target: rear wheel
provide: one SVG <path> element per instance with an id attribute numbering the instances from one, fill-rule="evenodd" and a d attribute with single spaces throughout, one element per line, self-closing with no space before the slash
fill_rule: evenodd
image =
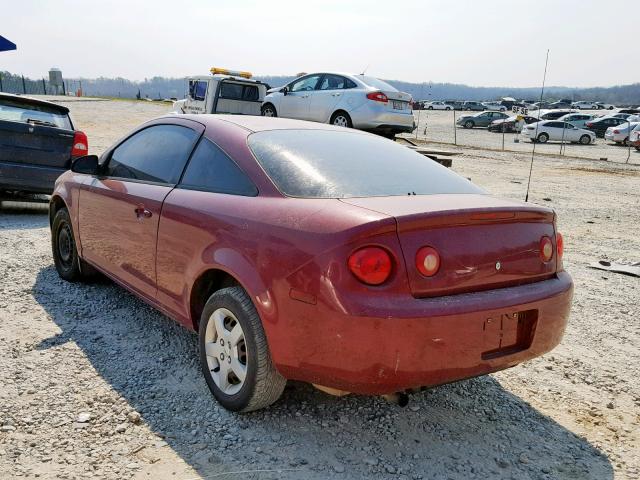
<path id="1" fill-rule="evenodd" d="M 467 129 L 469 129 L 473 128 L 475 124 L 474 123 L 474 122 L 469 120 L 465 122 L 464 123 L 463 127 Z"/>
<path id="2" fill-rule="evenodd" d="M 590 136 L 585 134 L 580 137 L 580 143 L 584 145 L 587 145 L 591 143 L 591 138 Z"/>
<path id="3" fill-rule="evenodd" d="M 278 400 L 284 389 L 287 380 L 279 374 L 272 363 L 266 338 L 260 318 L 249 296 L 242 287 L 236 286 L 219 290 L 209 297 L 201 316 L 199 328 L 199 342 L 201 367 L 207 383 L 211 391 L 220 404 L 228 410 L 246 412 L 266 407 Z"/>
<path id="4" fill-rule="evenodd" d="M 623 144 L 625 146 L 629 146 L 629 139 L 628 137 L 624 139 Z"/>
<path id="5" fill-rule="evenodd" d="M 76 247 L 69 213 L 66 208 L 62 208 L 55 214 L 51 229 L 52 251 L 55 267 L 62 279 L 72 282 L 87 280 L 95 276 L 97 272 L 79 257 Z"/>
<path id="6" fill-rule="evenodd" d="M 446 107 L 446 110 L 449 111 L 451 110 L 451 107 Z"/>
<path id="7" fill-rule="evenodd" d="M 350 116 L 346 112 L 342 111 L 337 111 L 331 116 L 330 122 L 332 125 L 344 127 L 348 128 L 352 128 L 352 122 Z"/>
<path id="8" fill-rule="evenodd" d="M 433 110 L 433 106 L 429 106 L 428 109 L 429 110 Z"/>
<path id="9" fill-rule="evenodd" d="M 267 117 L 277 117 L 277 113 L 275 107 L 271 104 L 267 104 L 262 107 L 261 111 L 261 115 Z"/>
<path id="10" fill-rule="evenodd" d="M 544 133 L 542 133 L 537 137 L 537 141 L 540 143 L 546 143 L 549 139 L 549 138 L 548 134 Z"/>

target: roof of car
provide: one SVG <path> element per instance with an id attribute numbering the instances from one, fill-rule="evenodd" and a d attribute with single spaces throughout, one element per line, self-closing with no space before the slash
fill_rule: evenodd
<path id="1" fill-rule="evenodd" d="M 327 130 L 344 132 L 345 128 L 322 123 L 275 117 L 268 117 L 245 115 L 211 114 L 180 114 L 174 116 L 177 118 L 186 118 L 203 124 L 206 126 L 213 126 L 218 122 L 222 121 L 230 123 L 249 131 L 253 132 L 273 130 L 300 129 Z M 354 132 L 365 133 L 358 130 L 349 129 L 350 132 Z"/>
<path id="2" fill-rule="evenodd" d="M 69 109 L 62 105 L 48 101 L 25 96 L 12 94 L 8 93 L 0 93 L 0 99 L 7 99 L 23 103 L 26 105 L 32 105 L 47 106 L 58 110 L 63 113 L 68 113 Z"/>

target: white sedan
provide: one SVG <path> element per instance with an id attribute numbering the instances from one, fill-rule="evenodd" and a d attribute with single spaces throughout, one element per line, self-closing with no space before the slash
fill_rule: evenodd
<path id="1" fill-rule="evenodd" d="M 597 115 L 582 113 L 571 113 L 566 115 L 565 115 L 558 118 L 559 122 L 560 121 L 568 122 L 577 127 L 582 128 L 586 126 L 586 123 L 594 119 Z"/>
<path id="2" fill-rule="evenodd" d="M 571 124 L 566 122 L 554 120 L 548 120 L 530 124 L 524 127 L 521 133 L 523 136 L 528 138 L 533 142 L 545 143 L 549 141 L 557 141 L 571 143 L 579 143 L 586 145 L 593 143 L 596 138 L 595 133 L 589 130 L 578 128 Z"/>
<path id="3" fill-rule="evenodd" d="M 571 107 L 575 109 L 581 110 L 584 109 L 598 109 L 598 105 L 597 104 L 593 102 L 583 101 L 578 101 L 573 103 L 572 103 Z"/>
<path id="4" fill-rule="evenodd" d="M 607 128 L 604 137 L 607 140 L 612 141 L 618 144 L 622 144 L 627 145 L 629 140 L 629 133 L 635 129 L 640 123 L 636 121 L 637 122 L 624 123 L 618 126 L 612 127 Z"/>
<path id="5" fill-rule="evenodd" d="M 452 110 L 452 106 L 441 101 L 434 101 L 425 103 L 424 108 L 430 110 L 448 110 L 446 111 Z"/>

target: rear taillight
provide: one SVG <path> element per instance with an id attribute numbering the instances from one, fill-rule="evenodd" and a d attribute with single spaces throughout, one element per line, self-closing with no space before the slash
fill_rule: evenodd
<path id="1" fill-rule="evenodd" d="M 371 92 L 366 95 L 368 99 L 379 102 L 387 103 L 388 101 L 388 97 L 382 92 Z"/>
<path id="2" fill-rule="evenodd" d="M 549 262 L 553 256 L 553 245 L 551 239 L 547 236 L 543 236 L 540 241 L 540 257 L 543 262 Z"/>
<path id="3" fill-rule="evenodd" d="M 423 276 L 430 277 L 436 274 L 440 267 L 440 257 L 437 251 L 434 248 L 426 246 L 419 249 L 416 255 L 416 267 Z"/>
<path id="4" fill-rule="evenodd" d="M 588 127 L 592 127 L 593 125 L 593 123 L 589 122 L 590 123 L 586 123 L 587 128 Z"/>
<path id="5" fill-rule="evenodd" d="M 369 285 L 379 285 L 385 282 L 391 274 L 393 263 L 390 255 L 385 249 L 378 247 L 364 247 L 351 254 L 348 260 L 348 266 L 351 272 L 362 282 Z"/>
<path id="6" fill-rule="evenodd" d="M 85 133 L 80 131 L 76 131 L 74 136 L 73 145 L 71 153 L 72 157 L 78 157 L 83 156 L 88 154 L 88 141 L 87 137 Z"/>
<path id="7" fill-rule="evenodd" d="M 559 261 L 561 259 L 562 259 L 564 248 L 564 242 L 562 234 L 558 233 L 556 235 L 556 248 Z"/>

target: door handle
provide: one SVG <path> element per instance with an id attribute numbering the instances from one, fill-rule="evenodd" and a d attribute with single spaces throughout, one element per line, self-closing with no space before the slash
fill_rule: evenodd
<path id="1" fill-rule="evenodd" d="M 333 93 L 332 96 L 337 96 L 335 97 L 342 95 L 339 93 Z"/>
<path id="2" fill-rule="evenodd" d="M 134 212 L 135 212 L 137 217 L 140 218 L 148 218 L 152 217 L 152 212 L 145 208 L 144 205 L 140 205 L 135 208 Z"/>
<path id="3" fill-rule="evenodd" d="M 307 95 L 302 95 L 301 98 L 308 98 L 309 97 L 308 93 Z"/>

